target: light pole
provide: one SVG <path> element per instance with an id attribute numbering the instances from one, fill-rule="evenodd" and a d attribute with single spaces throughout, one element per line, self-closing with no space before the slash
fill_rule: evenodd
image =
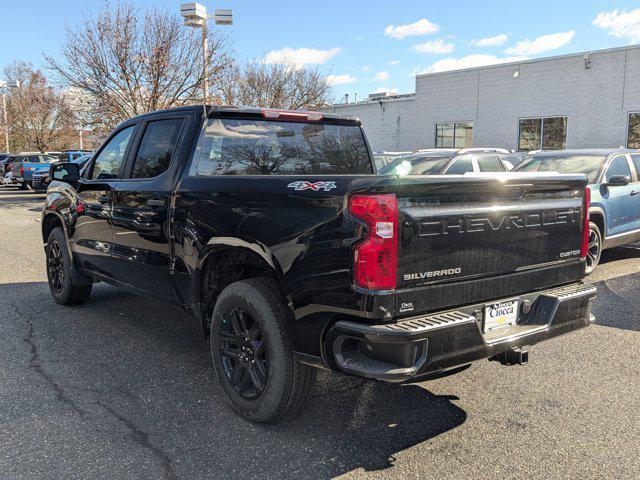
<path id="1" fill-rule="evenodd" d="M 181 15 L 184 19 L 184 25 L 202 29 L 202 45 L 203 67 L 203 78 L 204 104 L 208 104 L 208 62 L 207 19 L 214 19 L 216 25 L 233 25 L 233 14 L 231 9 L 216 9 L 214 15 L 208 15 L 204 5 L 196 3 L 181 4 Z"/>
<path id="2" fill-rule="evenodd" d="M 20 84 L 19 81 L 9 81 L 5 82 L 0 80 L 0 89 L 2 89 L 2 101 L 3 117 L 3 121 L 5 141 L 5 150 L 8 154 L 9 150 L 9 130 L 7 116 L 6 93 L 7 87 L 12 88 L 19 88 Z"/>

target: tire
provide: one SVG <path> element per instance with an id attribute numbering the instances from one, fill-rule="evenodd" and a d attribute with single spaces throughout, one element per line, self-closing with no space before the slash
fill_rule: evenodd
<path id="1" fill-rule="evenodd" d="M 47 241 L 46 252 L 46 265 L 48 281 L 52 296 L 58 304 L 67 305 L 79 304 L 85 302 L 91 294 L 92 288 L 92 284 L 74 284 L 71 272 L 71 268 L 72 264 L 67 247 L 66 238 L 61 226 L 57 227 L 51 231 Z"/>
<path id="2" fill-rule="evenodd" d="M 601 256 L 603 243 L 602 239 L 602 235 L 598 226 L 593 222 L 589 222 L 589 233 L 587 253 L 586 259 L 587 263 L 585 271 L 585 275 L 591 275 L 599 264 Z"/>
<path id="3" fill-rule="evenodd" d="M 293 356 L 291 326 L 292 316 L 276 282 L 269 278 L 254 278 L 233 283 L 224 289 L 217 300 L 212 317 L 210 341 L 213 364 L 220 384 L 233 409 L 243 417 L 253 422 L 273 422 L 285 416 L 298 413 L 305 404 L 315 385 L 316 369 L 298 362 Z"/>

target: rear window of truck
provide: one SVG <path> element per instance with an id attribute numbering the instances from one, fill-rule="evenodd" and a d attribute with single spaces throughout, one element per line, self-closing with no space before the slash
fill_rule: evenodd
<path id="1" fill-rule="evenodd" d="M 209 119 L 204 131 L 190 170 L 191 175 L 207 176 L 218 175 L 267 175 L 330 174 L 373 174 L 372 163 L 362 131 L 359 126 L 334 125 L 330 124 L 241 119 Z"/>

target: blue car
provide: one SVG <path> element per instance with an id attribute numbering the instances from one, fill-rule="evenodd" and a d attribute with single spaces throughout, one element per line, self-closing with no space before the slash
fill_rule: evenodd
<path id="1" fill-rule="evenodd" d="M 37 152 L 26 152 L 16 155 L 12 163 L 11 171 L 12 175 L 12 182 L 25 190 L 30 190 L 32 185 L 32 175 L 37 170 L 49 168 L 51 163 L 57 161 L 57 158 Z"/>
<path id="2" fill-rule="evenodd" d="M 65 150 L 57 155 L 58 160 L 61 162 L 71 162 L 83 156 L 89 155 L 93 153 L 93 150 Z"/>
<path id="3" fill-rule="evenodd" d="M 51 180 L 50 177 L 50 164 L 49 164 L 33 172 L 32 179 L 32 186 L 33 190 L 38 191 L 46 191 L 49 184 Z M 74 158 L 69 163 L 75 163 L 79 165 L 81 173 L 86 166 L 88 162 L 92 157 L 91 153 Z"/>
<path id="4" fill-rule="evenodd" d="M 584 173 L 588 178 L 591 192 L 589 240 L 588 245 L 586 274 L 592 273 L 598 264 L 603 250 L 619 246 L 640 240 L 640 151 L 625 149 L 576 149 L 574 150 L 540 151 L 528 156 L 514 171 L 527 171 L 573 173 Z"/>

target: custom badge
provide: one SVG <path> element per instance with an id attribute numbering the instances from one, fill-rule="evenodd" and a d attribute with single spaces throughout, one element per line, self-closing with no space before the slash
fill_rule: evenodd
<path id="1" fill-rule="evenodd" d="M 322 190 L 327 192 L 335 188 L 337 188 L 334 181 L 324 181 L 312 182 L 301 180 L 290 183 L 287 187 L 293 189 L 297 191 L 303 191 L 307 190 L 318 191 Z"/>

